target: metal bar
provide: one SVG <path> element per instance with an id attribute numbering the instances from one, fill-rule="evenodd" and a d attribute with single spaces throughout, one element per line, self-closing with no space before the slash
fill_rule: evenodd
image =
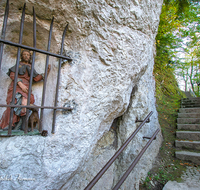
<path id="1" fill-rule="evenodd" d="M 54 105 L 56 108 L 57 104 L 58 97 L 59 85 L 60 77 L 61 63 L 62 59 L 59 59 L 58 75 L 57 78 L 56 92 Z M 64 54 L 63 53 L 64 40 L 65 36 L 68 26 L 68 24 L 67 24 L 63 33 L 61 47 L 60 55 Z M 54 110 L 53 115 L 52 131 L 52 133 L 55 133 L 55 126 L 56 114 L 56 110 Z"/>
<path id="2" fill-rule="evenodd" d="M 160 130 L 161 129 L 157 129 L 156 131 L 148 142 L 138 155 L 135 159 L 134 161 L 128 169 L 124 174 L 122 177 L 112 190 L 118 190 L 123 183 L 126 179 L 132 170 L 138 162 L 146 150 L 152 142 L 153 140 L 156 136 Z"/>
<path id="3" fill-rule="evenodd" d="M 44 54 L 52 56 L 59 58 L 63 58 L 61 59 L 71 61 L 73 60 L 69 57 L 53 53 L 43 50 L 32 47 L 27 46 L 22 44 L 16 43 L 9 41 L 1 39 L 0 38 L 0 42 L 4 42 L 2 43 L 7 44 L 13 46 L 18 47 L 32 51 L 33 51 Z"/>
<path id="4" fill-rule="evenodd" d="M 53 107 L 49 106 L 33 106 L 29 105 L 31 106 L 25 105 L 27 106 L 19 105 L 12 105 L 0 104 L 0 107 L 11 107 L 16 108 L 14 107 L 28 108 L 36 108 L 51 109 L 58 109 L 69 110 L 73 110 L 73 108 L 69 107 L 55 107 L 51 106 Z"/>
<path id="5" fill-rule="evenodd" d="M 5 35 L 6 31 L 7 22 L 9 11 L 9 0 L 7 0 L 7 1 L 5 9 L 4 18 L 2 31 L 1 35 L 1 39 L 5 39 Z M 0 45 L 0 69 L 1 71 L 1 67 L 3 52 L 3 48 L 4 44 L 2 42 Z"/>
<path id="6" fill-rule="evenodd" d="M 12 85 L 14 85 L 13 89 L 12 100 L 11 104 L 14 104 L 15 103 L 16 89 L 17 84 L 18 72 L 19 62 L 21 49 L 19 46 L 18 50 L 17 55 L 16 67 L 15 72 L 14 84 Z M 26 4 L 24 4 L 23 11 L 22 10 L 21 24 L 20 29 L 19 40 L 19 44 L 21 44 L 22 43 L 23 31 L 25 16 L 25 10 Z M 11 135 L 12 126 L 13 116 L 14 109 L 12 107 L 10 113 L 9 127 L 8 131 L 8 135 Z"/>
<path id="7" fill-rule="evenodd" d="M 32 89 L 33 75 L 34 68 L 35 62 L 35 53 L 36 55 L 35 50 L 33 53 L 31 67 L 31 71 L 29 85 L 28 94 L 27 105 L 30 105 L 30 98 Z M 36 17 L 34 7 L 33 8 L 33 47 L 36 48 Z M 29 110 L 27 107 L 26 111 L 25 122 L 25 128 L 24 133 L 27 134 L 28 132 L 28 120 Z"/>
<path id="8" fill-rule="evenodd" d="M 100 171 L 87 186 L 84 190 L 90 190 L 97 182 L 101 177 L 107 170 L 120 154 L 130 142 L 133 138 L 138 132 L 148 119 L 153 113 L 152 111 L 151 111 L 144 120 L 139 126 L 131 135 L 120 148 L 114 155 L 106 164 Z"/>
<path id="9" fill-rule="evenodd" d="M 136 118 L 135 123 L 139 122 L 143 122 L 143 120 L 138 120 L 138 118 Z M 149 119 L 145 122 L 148 123 L 150 122 L 150 119 Z"/>
<path id="10" fill-rule="evenodd" d="M 151 139 L 151 137 L 148 137 L 144 136 L 143 139 Z M 156 137 L 153 139 L 156 140 Z"/>
<path id="11" fill-rule="evenodd" d="M 44 78 L 43 87 L 42 99 L 41 106 L 44 106 L 45 98 L 46 91 L 47 75 L 49 60 L 49 55 L 47 55 L 46 59 L 45 74 Z M 48 53 L 50 50 L 51 42 L 52 34 L 53 24 L 54 18 L 53 16 L 50 27 L 49 36 L 47 49 Z M 41 129 L 39 130 L 42 130 L 43 120 L 44 109 L 42 107 L 40 115 L 40 127 Z"/>

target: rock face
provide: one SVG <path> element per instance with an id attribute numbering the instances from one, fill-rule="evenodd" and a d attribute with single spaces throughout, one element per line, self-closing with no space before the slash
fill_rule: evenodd
<path id="1" fill-rule="evenodd" d="M 99 0 L 53 0 L 27 0 L 26 19 L 24 30 L 23 44 L 32 46 L 32 6 L 34 5 L 37 18 L 37 48 L 46 50 L 50 20 L 54 15 L 55 19 L 52 41 L 51 51 L 57 53 L 59 52 L 62 33 L 66 24 L 69 23 L 69 29 L 66 36 L 64 49 L 66 54 L 74 58 L 71 63 L 63 62 L 59 90 L 58 106 L 73 105 L 75 109 L 71 112 L 57 111 L 56 128 L 56 133 L 51 135 L 52 110 L 45 111 L 44 129 L 49 130 L 49 137 L 31 136 L 1 138 L 0 145 L 0 165 L 1 189 L 83 189 L 113 155 L 121 145 L 137 127 L 139 123 L 135 123 L 135 118 L 144 119 L 150 111 L 154 112 L 149 123 L 144 125 L 142 129 L 119 158 L 96 185 L 92 189 L 111 189 L 126 170 L 147 141 L 142 136 L 151 136 L 154 132 L 159 127 L 155 105 L 154 90 L 153 65 L 154 46 L 162 3 L 162 0 L 129 0 L 125 1 Z M 140 180 L 144 178 L 158 152 L 161 141 L 160 133 L 120 189 L 138 189 Z M 0 84 L 0 103 L 5 103 L 5 96 L 10 80 L 6 74 L 8 68 L 15 64 L 16 48 L 5 46 L 0 80 L 5 82 Z M 17 42 L 20 22 L 21 8 L 24 2 L 11 0 L 6 39 Z M 50 61 L 52 69 L 48 79 L 46 105 L 53 106 L 58 61 L 52 57 Z M 45 56 L 37 53 L 35 69 L 40 73 L 44 72 Z M 33 86 L 33 92 L 38 106 L 41 102 L 42 82 Z M 0 23 L 2 26 L 5 0 L 0 3 L 1 11 Z M 113 130 L 111 126 L 115 118 L 117 123 Z M 0 108 L 0 116 L 2 115 L 4 108 Z"/>
<path id="2" fill-rule="evenodd" d="M 176 190 L 180 190 L 178 189 L 185 190 L 189 190 L 187 189 L 194 190 L 199 190 L 200 182 L 200 173 L 198 169 L 198 168 L 187 166 L 187 167 L 186 171 L 184 171 L 181 177 L 182 181 L 183 182 L 179 183 L 175 181 L 168 181 L 165 185 L 163 189 L 164 190 L 172 190 L 170 189 Z"/>

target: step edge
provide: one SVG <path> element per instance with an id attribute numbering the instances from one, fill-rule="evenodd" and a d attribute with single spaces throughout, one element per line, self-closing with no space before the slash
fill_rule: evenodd
<path id="1" fill-rule="evenodd" d="M 175 154 L 177 154 L 181 155 L 179 154 L 186 155 L 189 153 L 192 153 L 194 155 L 187 155 L 190 156 L 195 156 L 200 157 L 200 153 L 189 151 L 175 151 Z"/>

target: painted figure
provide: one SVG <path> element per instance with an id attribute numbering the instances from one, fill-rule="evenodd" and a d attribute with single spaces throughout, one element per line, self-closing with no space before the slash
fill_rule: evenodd
<path id="1" fill-rule="evenodd" d="M 24 49 L 21 53 L 21 60 L 19 64 L 18 72 L 18 76 L 16 89 L 15 104 L 18 105 L 27 105 L 28 91 L 30 79 L 31 69 L 31 55 L 30 51 Z M 20 123 L 24 123 L 24 121 L 26 113 L 26 108 L 14 108 L 12 127 L 16 127 L 17 125 L 16 124 L 22 122 Z M 12 79 L 12 81 L 8 88 L 7 97 L 6 101 L 8 105 L 9 104 L 10 104 L 12 100 L 12 96 L 14 84 L 15 70 L 16 65 L 12 67 L 11 67 L 8 72 L 8 76 Z M 8 129 L 9 122 L 10 116 L 10 110 L 12 110 L 8 107 L 3 114 L 1 119 L 0 122 L 0 127 L 3 129 Z M 34 68 L 33 77 L 33 81 L 36 82 L 43 80 L 43 76 L 42 74 L 38 74 Z M 32 104 L 35 102 L 33 94 L 31 92 L 30 100 L 30 104 Z M 49 74 L 50 70 L 50 65 L 49 65 L 47 74 Z M 18 128 L 19 130 L 19 124 L 18 126 L 17 130 Z"/>

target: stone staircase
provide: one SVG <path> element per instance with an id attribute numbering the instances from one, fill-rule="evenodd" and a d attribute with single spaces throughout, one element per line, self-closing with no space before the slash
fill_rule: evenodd
<path id="1" fill-rule="evenodd" d="M 179 110 L 177 122 L 177 129 L 176 134 L 177 140 L 175 141 L 175 145 L 177 150 L 175 153 L 176 158 L 178 158 L 182 160 L 190 161 L 196 164 L 200 164 L 200 99 L 199 97 L 197 98 L 186 98 L 181 100 L 181 107 Z"/>
<path id="2" fill-rule="evenodd" d="M 200 97 L 194 97 L 190 98 L 185 98 L 181 99 L 181 108 L 185 108 L 198 107 L 200 108 Z"/>

